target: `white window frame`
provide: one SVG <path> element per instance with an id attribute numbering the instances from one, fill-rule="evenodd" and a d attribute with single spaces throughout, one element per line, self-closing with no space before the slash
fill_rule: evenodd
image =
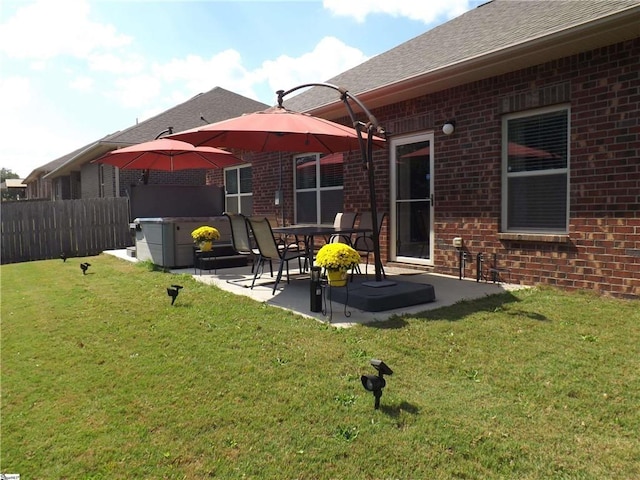
<path id="1" fill-rule="evenodd" d="M 570 207 L 570 140 L 571 124 L 570 126 L 571 113 L 569 105 L 564 104 L 504 115 L 502 119 L 502 188 L 501 213 L 502 215 L 501 227 L 501 231 L 506 233 L 555 234 L 567 234 L 569 229 Z M 530 117 L 548 113 L 559 112 L 565 110 L 567 117 L 567 129 L 566 133 L 567 149 L 567 163 L 565 168 L 557 168 L 542 170 L 515 172 L 508 172 L 508 165 L 509 121 L 515 119 Z M 566 204 L 565 225 L 563 229 L 543 228 L 510 228 L 508 224 L 508 220 L 509 179 L 519 177 L 531 177 L 549 175 L 559 175 L 564 173 L 567 182 L 566 191 Z"/>
<path id="2" fill-rule="evenodd" d="M 321 153 L 307 153 L 293 156 L 293 186 L 294 208 L 294 217 L 297 224 L 298 222 L 298 193 L 315 192 L 316 200 L 316 224 L 321 224 L 321 214 L 322 210 L 321 197 L 321 192 L 332 191 L 344 191 L 344 169 L 343 174 L 342 185 L 338 186 L 321 187 L 320 183 L 321 179 L 321 167 L 320 163 Z M 309 188 L 297 189 L 297 169 L 296 167 L 298 158 L 314 156 L 315 154 L 316 184 L 315 188 Z"/>
<path id="3" fill-rule="evenodd" d="M 434 194 L 435 178 L 434 172 L 435 164 L 435 136 L 433 131 L 423 133 L 404 137 L 394 138 L 391 140 L 390 149 L 389 167 L 390 171 L 390 198 L 391 204 L 389 221 L 391 249 L 391 260 L 420 265 L 434 265 L 435 233 L 434 227 L 435 209 L 432 199 Z M 429 142 L 429 170 L 430 174 L 429 183 L 429 190 L 431 193 L 429 200 L 429 224 L 427 227 L 429 230 L 429 247 L 428 258 L 422 258 L 397 255 L 398 220 L 397 215 L 398 192 L 397 189 L 397 167 L 396 148 L 402 145 L 419 143 L 422 142 Z"/>
<path id="4" fill-rule="evenodd" d="M 232 197 L 236 199 L 238 207 L 238 212 L 233 213 L 241 213 L 245 215 L 252 215 L 252 212 L 242 212 L 242 197 L 253 197 L 253 187 L 250 192 L 241 192 L 240 173 L 241 170 L 247 168 L 252 168 L 252 164 L 249 163 L 225 168 L 223 172 L 224 185 L 225 189 L 225 210 L 228 211 L 228 199 Z M 227 172 L 235 170 L 238 189 L 238 193 L 234 193 L 230 194 L 227 189 Z"/>

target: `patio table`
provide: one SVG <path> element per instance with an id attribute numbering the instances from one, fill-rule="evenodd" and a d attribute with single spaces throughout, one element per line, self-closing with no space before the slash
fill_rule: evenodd
<path id="1" fill-rule="evenodd" d="M 297 237 L 302 237 L 305 247 L 309 266 L 312 267 L 314 260 L 314 244 L 316 236 L 330 237 L 333 235 L 349 235 L 355 233 L 368 233 L 373 231 L 369 228 L 360 228 L 352 227 L 348 228 L 336 227 L 328 225 L 314 225 L 302 224 L 300 225 L 292 225 L 284 227 L 278 227 L 271 229 L 274 233 L 286 235 L 293 235 Z"/>

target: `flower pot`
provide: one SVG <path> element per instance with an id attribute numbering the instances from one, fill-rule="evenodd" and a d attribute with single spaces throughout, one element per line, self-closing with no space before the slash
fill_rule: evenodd
<path id="1" fill-rule="evenodd" d="M 327 278 L 330 286 L 341 287 L 346 285 L 347 281 L 347 272 L 344 270 L 327 270 Z"/>
<path id="2" fill-rule="evenodd" d="M 211 251 L 213 248 L 213 242 L 211 241 L 203 241 L 198 243 L 201 251 Z"/>

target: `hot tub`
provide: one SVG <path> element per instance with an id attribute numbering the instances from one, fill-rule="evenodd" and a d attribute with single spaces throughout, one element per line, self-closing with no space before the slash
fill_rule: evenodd
<path id="1" fill-rule="evenodd" d="M 168 268 L 180 268 L 194 266 L 194 242 L 191 236 L 191 232 L 200 226 L 207 225 L 214 227 L 220 232 L 220 239 L 213 244 L 217 247 L 231 246 L 231 234 L 229 220 L 224 216 L 217 216 L 213 217 L 176 217 L 138 218 L 134 219 L 135 229 L 136 257 L 142 261 L 150 260 L 156 265 Z"/>

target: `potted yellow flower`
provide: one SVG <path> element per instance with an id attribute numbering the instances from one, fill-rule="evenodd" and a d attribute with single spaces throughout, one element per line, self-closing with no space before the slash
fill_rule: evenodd
<path id="1" fill-rule="evenodd" d="M 195 243 L 199 245 L 200 249 L 203 251 L 209 251 L 212 249 L 214 240 L 218 240 L 220 237 L 220 233 L 216 228 L 209 226 L 201 226 L 191 232 L 191 235 Z"/>
<path id="2" fill-rule="evenodd" d="M 360 256 L 357 251 L 348 245 L 343 243 L 327 243 L 318 252 L 316 259 L 317 265 L 326 269 L 329 283 L 333 286 L 342 286 L 346 285 L 347 277 L 347 270 L 354 268 L 360 263 Z"/>

